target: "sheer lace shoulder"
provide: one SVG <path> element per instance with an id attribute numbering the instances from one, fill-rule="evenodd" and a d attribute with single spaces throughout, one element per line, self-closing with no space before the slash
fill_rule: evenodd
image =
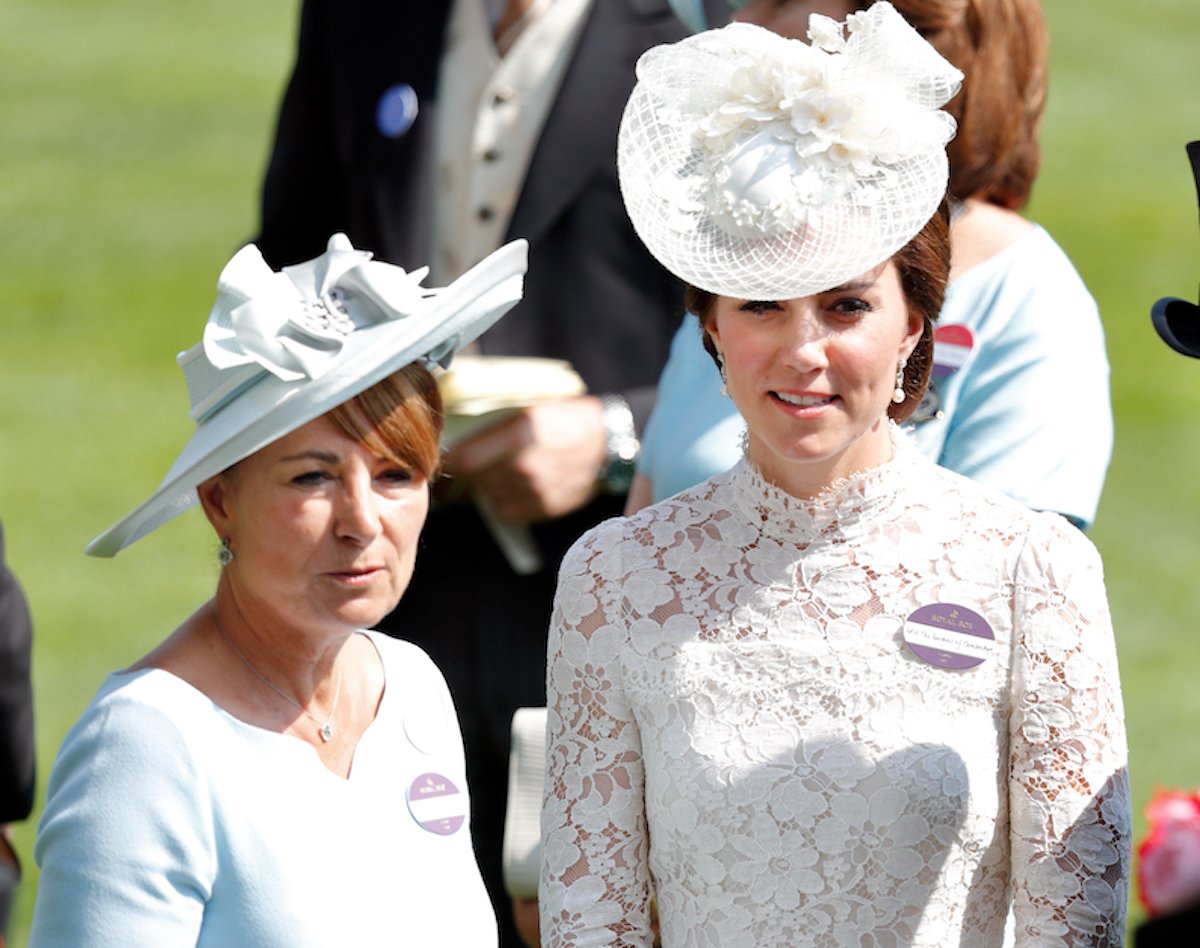
<path id="1" fill-rule="evenodd" d="M 548 649 L 549 769 L 543 819 L 542 933 L 544 945 L 650 945 L 653 897 L 665 946 L 999 945 L 1010 901 L 1015 904 L 1019 944 L 1120 944 L 1125 930 L 1130 821 L 1125 741 L 1115 650 L 1099 558 L 1089 541 L 1057 516 L 1036 514 L 923 460 L 901 440 L 892 463 L 841 482 L 811 502 L 771 489 L 747 463 L 633 517 L 606 522 L 579 541 L 563 563 Z M 954 625 L 971 616 L 970 636 Z"/>

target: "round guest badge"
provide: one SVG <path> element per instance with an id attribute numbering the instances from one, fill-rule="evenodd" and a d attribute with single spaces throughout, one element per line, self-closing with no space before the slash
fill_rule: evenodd
<path id="1" fill-rule="evenodd" d="M 923 397 L 908 419 L 909 424 L 918 425 L 944 416 L 939 384 L 959 370 L 969 359 L 975 344 L 974 334 L 969 327 L 959 324 L 948 324 L 937 327 L 934 332 L 933 362 L 930 380 Z"/>
<path id="2" fill-rule="evenodd" d="M 975 344 L 974 334 L 969 327 L 959 324 L 945 324 L 937 327 L 934 332 L 934 346 L 932 376 L 936 381 L 953 374 L 968 361 Z"/>
<path id="3" fill-rule="evenodd" d="M 903 626 L 903 634 L 906 645 L 918 658 L 933 666 L 949 670 L 964 670 L 980 664 L 993 654 L 996 645 L 993 633 L 987 621 L 977 613 L 965 607 L 950 603 L 935 603 L 919 608 L 909 615 Z"/>
<path id="4" fill-rule="evenodd" d="M 417 777 L 409 787 L 406 795 L 409 812 L 417 823 L 425 830 L 440 835 L 452 835 L 462 827 L 466 820 L 467 802 L 466 797 L 448 777 L 428 771 Z"/>

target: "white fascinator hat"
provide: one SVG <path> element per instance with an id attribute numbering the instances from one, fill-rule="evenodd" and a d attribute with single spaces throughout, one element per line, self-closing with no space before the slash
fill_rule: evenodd
<path id="1" fill-rule="evenodd" d="M 963 75 L 939 54 L 885 1 L 840 22 L 816 14 L 810 18 L 810 45 L 749 24 L 736 23 L 647 51 L 637 63 L 637 83 L 625 108 L 619 135 L 618 170 L 624 201 L 635 230 L 650 251 L 669 271 L 700 289 L 732 298 L 770 300 L 804 297 L 837 286 L 890 258 L 920 231 L 943 201 L 949 176 L 945 146 L 955 132 L 955 120 L 940 108 L 957 92 Z"/>
<path id="2" fill-rule="evenodd" d="M 502 247 L 445 288 L 422 288 L 428 268 L 412 271 L 371 259 L 371 253 L 355 249 L 342 233 L 331 237 L 324 255 L 277 272 L 268 266 L 253 243 L 242 248 L 227 264 L 218 279 L 217 296 L 200 342 L 176 357 L 185 377 L 196 430 L 152 496 L 88 545 L 87 554 L 110 557 L 197 502 L 197 485 L 357 395 L 412 362 L 447 366 L 455 351 L 491 326 L 521 298 L 527 259 L 527 242 L 518 239 Z"/>

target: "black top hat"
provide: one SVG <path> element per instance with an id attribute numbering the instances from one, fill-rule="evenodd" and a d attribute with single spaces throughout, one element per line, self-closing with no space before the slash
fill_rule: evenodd
<path id="1" fill-rule="evenodd" d="M 1152 321 L 1159 335 L 1169 346 L 1182 354 L 1200 359 L 1200 306 L 1177 298 L 1165 297 L 1156 301 L 1151 310 Z M 1191 164 L 1198 194 L 1200 198 L 1200 141 L 1192 141 L 1186 147 Z"/>

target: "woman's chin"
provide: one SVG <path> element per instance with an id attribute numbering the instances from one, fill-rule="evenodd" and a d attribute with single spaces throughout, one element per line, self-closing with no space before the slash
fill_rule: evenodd
<path id="1" fill-rule="evenodd" d="M 386 604 L 376 601 L 354 601 L 345 603 L 331 612 L 330 618 L 331 623 L 350 629 L 372 628 L 379 624 L 395 607 L 398 600 L 394 601 L 389 600 Z"/>

